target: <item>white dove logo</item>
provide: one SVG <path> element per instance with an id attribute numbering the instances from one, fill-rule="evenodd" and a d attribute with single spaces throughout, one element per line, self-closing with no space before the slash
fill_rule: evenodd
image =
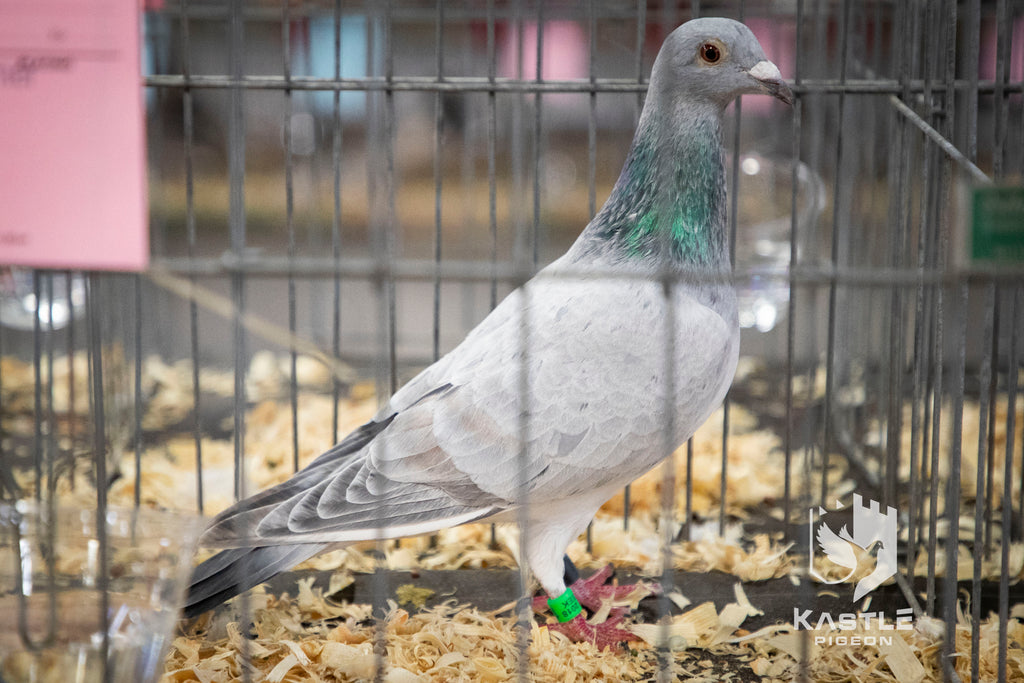
<path id="1" fill-rule="evenodd" d="M 829 512 L 818 506 L 816 521 L 814 507 L 809 511 L 810 519 L 809 531 L 810 539 L 809 573 L 816 579 L 827 584 L 843 583 L 851 579 L 857 571 L 858 561 L 854 546 L 867 550 L 877 545 L 876 568 L 856 584 L 853 601 L 859 600 L 897 572 L 897 531 L 898 514 L 896 508 L 888 507 L 885 514 L 881 513 L 879 502 L 868 500 L 868 507 L 864 506 L 862 497 L 858 494 L 853 495 L 853 533 L 848 532 L 846 525 L 842 526 L 838 534 L 833 531 L 823 519 Z M 815 547 L 819 548 L 830 562 L 850 570 L 843 578 L 828 580 L 814 568 Z"/>

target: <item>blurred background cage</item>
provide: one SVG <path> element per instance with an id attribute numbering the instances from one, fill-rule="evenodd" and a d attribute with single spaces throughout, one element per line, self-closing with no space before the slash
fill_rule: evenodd
<path id="1" fill-rule="evenodd" d="M 815 552 L 807 514 L 861 497 L 898 510 L 898 569 L 875 598 L 891 620 L 897 607 L 912 610 L 914 632 L 905 639 L 918 668 L 885 649 L 814 643 L 814 631 L 733 643 L 703 635 L 669 656 L 636 662 L 637 677 L 681 675 L 703 657 L 714 680 L 726 672 L 815 680 L 842 666 L 885 680 L 1010 680 L 1023 675 L 1024 478 L 1020 370 L 1024 349 L 1024 276 L 1018 247 L 983 255 L 972 213 L 978 188 L 1020 186 L 1024 172 L 1024 10 L 1008 0 L 626 2 L 240 2 L 167 0 L 146 3 L 143 64 L 148 133 L 152 267 L 146 274 L 113 274 L 4 270 L 0 308 L 0 454 L 4 498 L 181 509 L 208 515 L 288 475 L 361 422 L 401 383 L 455 345 L 512 288 L 565 250 L 607 196 L 628 150 L 653 58 L 667 33 L 691 16 L 729 16 L 747 22 L 797 93 L 792 111 L 764 97 L 745 97 L 726 114 L 731 226 L 743 332 L 740 369 L 725 406 L 668 464 L 612 502 L 574 551 L 584 566 L 608 562 L 661 577 L 695 600 L 713 599 L 719 619 L 735 590 L 708 570 L 734 575 L 761 611 L 743 627 L 794 626 L 794 610 L 851 612 L 851 585 L 824 586 L 807 569 Z M 357 568 L 379 577 L 350 593 L 386 610 L 395 567 L 511 566 L 515 538 L 490 528 L 481 534 L 370 548 Z M 236 657 L 256 661 L 267 644 L 247 628 L 254 606 L 243 600 Z M 231 669 L 233 676 L 260 681 L 266 673 L 253 663 Z M 661 599 L 649 610 L 648 621 L 684 604 Z M 179 648 L 167 668 L 184 672 Z M 523 638 L 513 655 L 531 661 Z M 516 599 L 514 581 L 497 604 Z"/>

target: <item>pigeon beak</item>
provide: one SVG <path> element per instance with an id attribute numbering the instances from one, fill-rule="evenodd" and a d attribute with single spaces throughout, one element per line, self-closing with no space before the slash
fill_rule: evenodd
<path id="1" fill-rule="evenodd" d="M 773 96 L 789 105 L 793 104 L 794 99 L 792 91 L 783 79 L 779 70 L 772 62 L 765 60 L 759 62 L 747 72 L 759 85 L 764 92 Z"/>

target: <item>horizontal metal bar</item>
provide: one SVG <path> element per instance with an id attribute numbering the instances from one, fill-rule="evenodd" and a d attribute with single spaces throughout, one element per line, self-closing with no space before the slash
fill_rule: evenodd
<path id="1" fill-rule="evenodd" d="M 804 79 L 798 84 L 790 83 L 792 90 L 798 94 L 896 94 L 905 92 L 902 82 L 891 79 L 848 79 L 844 81 L 837 79 Z M 906 90 L 912 93 L 920 93 L 925 91 L 926 81 L 919 79 L 911 79 L 907 85 Z M 996 84 L 994 80 L 978 81 L 978 93 L 989 94 L 995 92 Z M 1003 92 L 1009 93 L 1024 92 L 1024 81 L 1004 84 Z M 968 80 L 960 79 L 953 83 L 954 90 L 973 92 L 973 84 Z M 932 80 L 926 84 L 933 89 L 939 86 L 940 81 Z M 940 85 L 943 89 L 947 86 L 943 80 Z"/>
<path id="2" fill-rule="evenodd" d="M 316 278 L 336 275 L 352 279 L 392 277 L 396 280 L 433 282 L 436 276 L 447 282 L 490 282 L 494 279 L 506 283 L 522 282 L 536 274 L 531 268 L 517 268 L 508 264 L 495 264 L 490 261 L 466 261 L 448 260 L 439 264 L 432 260 L 400 259 L 385 264 L 376 259 L 349 257 L 337 260 L 330 257 L 242 256 L 229 252 L 220 257 L 163 257 L 152 260 L 152 270 L 175 274 L 213 277 L 243 272 L 252 277 L 288 277 Z M 799 286 L 811 286 L 832 283 L 869 287 L 969 284 L 995 282 L 1024 283 L 1024 266 L 982 265 L 941 270 L 910 268 L 845 267 L 801 265 L 790 269 L 769 271 L 738 266 L 732 273 L 733 279 L 740 283 L 756 278 Z M 571 278 L 600 276 L 651 279 L 651 274 L 624 274 L 620 271 L 597 272 L 593 269 L 566 269 L 551 277 Z M 720 280 L 721 276 L 685 274 L 677 276 L 679 281 Z"/>
<path id="3" fill-rule="evenodd" d="M 953 160 L 969 173 L 978 182 L 985 184 L 992 184 L 992 180 L 988 175 L 972 162 L 952 143 L 930 125 L 913 110 L 895 95 L 891 95 L 888 99 L 893 106 L 906 118 L 918 128 Z"/>
<path id="4" fill-rule="evenodd" d="M 191 76 L 187 78 L 182 75 L 147 75 L 144 84 L 149 87 L 182 88 L 238 88 L 256 90 L 373 91 L 468 92 L 510 92 L 515 93 L 614 92 L 633 93 L 646 91 L 646 85 L 631 79 L 617 79 L 542 81 L 479 77 L 393 77 L 389 79 L 377 77 L 339 79 L 310 77 L 250 76 L 237 79 L 224 75 Z"/>
<path id="5" fill-rule="evenodd" d="M 409 22 L 413 21 L 434 24 L 437 20 L 437 14 L 432 4 L 427 3 L 420 5 L 395 4 L 389 10 L 393 21 Z M 246 22 L 264 22 L 281 23 L 281 9 L 271 4 L 248 3 L 242 18 Z M 191 19 L 227 19 L 230 15 L 225 3 L 198 4 L 189 2 L 186 15 Z M 635 19 L 636 13 L 633 5 L 625 3 L 600 3 L 596 12 L 597 19 Z M 289 11 L 293 20 L 301 18 L 328 18 L 334 16 L 325 3 L 306 3 L 295 3 Z M 475 4 L 460 6 L 454 4 L 444 10 L 446 24 L 479 20 L 482 14 Z M 549 3 L 550 7 L 545 9 L 545 20 L 579 20 L 579 11 L 573 3 Z M 147 15 L 164 16 L 174 21 L 183 14 L 181 2 L 163 3 L 159 9 L 147 9 Z M 514 2 L 493 7 L 494 19 L 510 21 L 520 17 Z M 341 16 L 365 17 L 371 7 L 351 6 L 341 10 Z"/>
<path id="6" fill-rule="evenodd" d="M 647 82 L 638 83 L 635 79 L 600 78 L 573 80 L 523 80 L 507 78 L 411 76 L 384 78 L 377 77 L 336 79 L 316 77 L 248 76 L 237 78 L 225 75 L 204 75 L 158 74 L 145 77 L 144 86 L 158 88 L 192 88 L 199 89 L 238 88 L 254 90 L 367 91 L 469 92 L 552 93 L 638 93 L 647 91 Z M 831 79 L 804 80 L 799 84 L 790 84 L 795 93 L 802 94 L 895 94 L 904 92 L 903 85 L 896 80 L 886 79 L 851 79 L 844 82 Z M 1024 82 L 1007 83 L 1002 90 L 1006 93 L 1024 92 Z M 992 93 L 995 89 L 995 81 L 983 81 L 978 84 L 979 93 Z M 917 79 L 909 84 L 909 92 L 923 92 L 926 82 Z M 954 87 L 958 90 L 974 90 L 969 80 L 955 81 Z"/>

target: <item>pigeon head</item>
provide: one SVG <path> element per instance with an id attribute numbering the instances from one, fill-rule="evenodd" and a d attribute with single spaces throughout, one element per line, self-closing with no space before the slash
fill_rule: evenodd
<path id="1" fill-rule="evenodd" d="M 753 33 L 742 23 L 722 18 L 700 18 L 681 25 L 667 37 L 655 61 L 645 102 L 627 160 L 608 200 L 585 231 L 572 255 L 591 258 L 600 255 L 616 262 L 645 263 L 667 256 L 670 262 L 688 268 L 722 271 L 730 267 L 728 242 L 724 156 L 721 128 L 723 109 L 740 94 L 766 93 L 792 104 L 792 93 L 774 64 L 768 60 Z"/>
<path id="2" fill-rule="evenodd" d="M 742 23 L 726 18 L 699 18 L 682 24 L 667 37 L 656 59 L 651 78 L 651 92 L 678 102 L 696 103 L 707 102 L 723 108 L 740 94 L 769 94 L 789 104 L 793 103 L 793 94 L 775 65 L 767 59 L 754 34 Z"/>

